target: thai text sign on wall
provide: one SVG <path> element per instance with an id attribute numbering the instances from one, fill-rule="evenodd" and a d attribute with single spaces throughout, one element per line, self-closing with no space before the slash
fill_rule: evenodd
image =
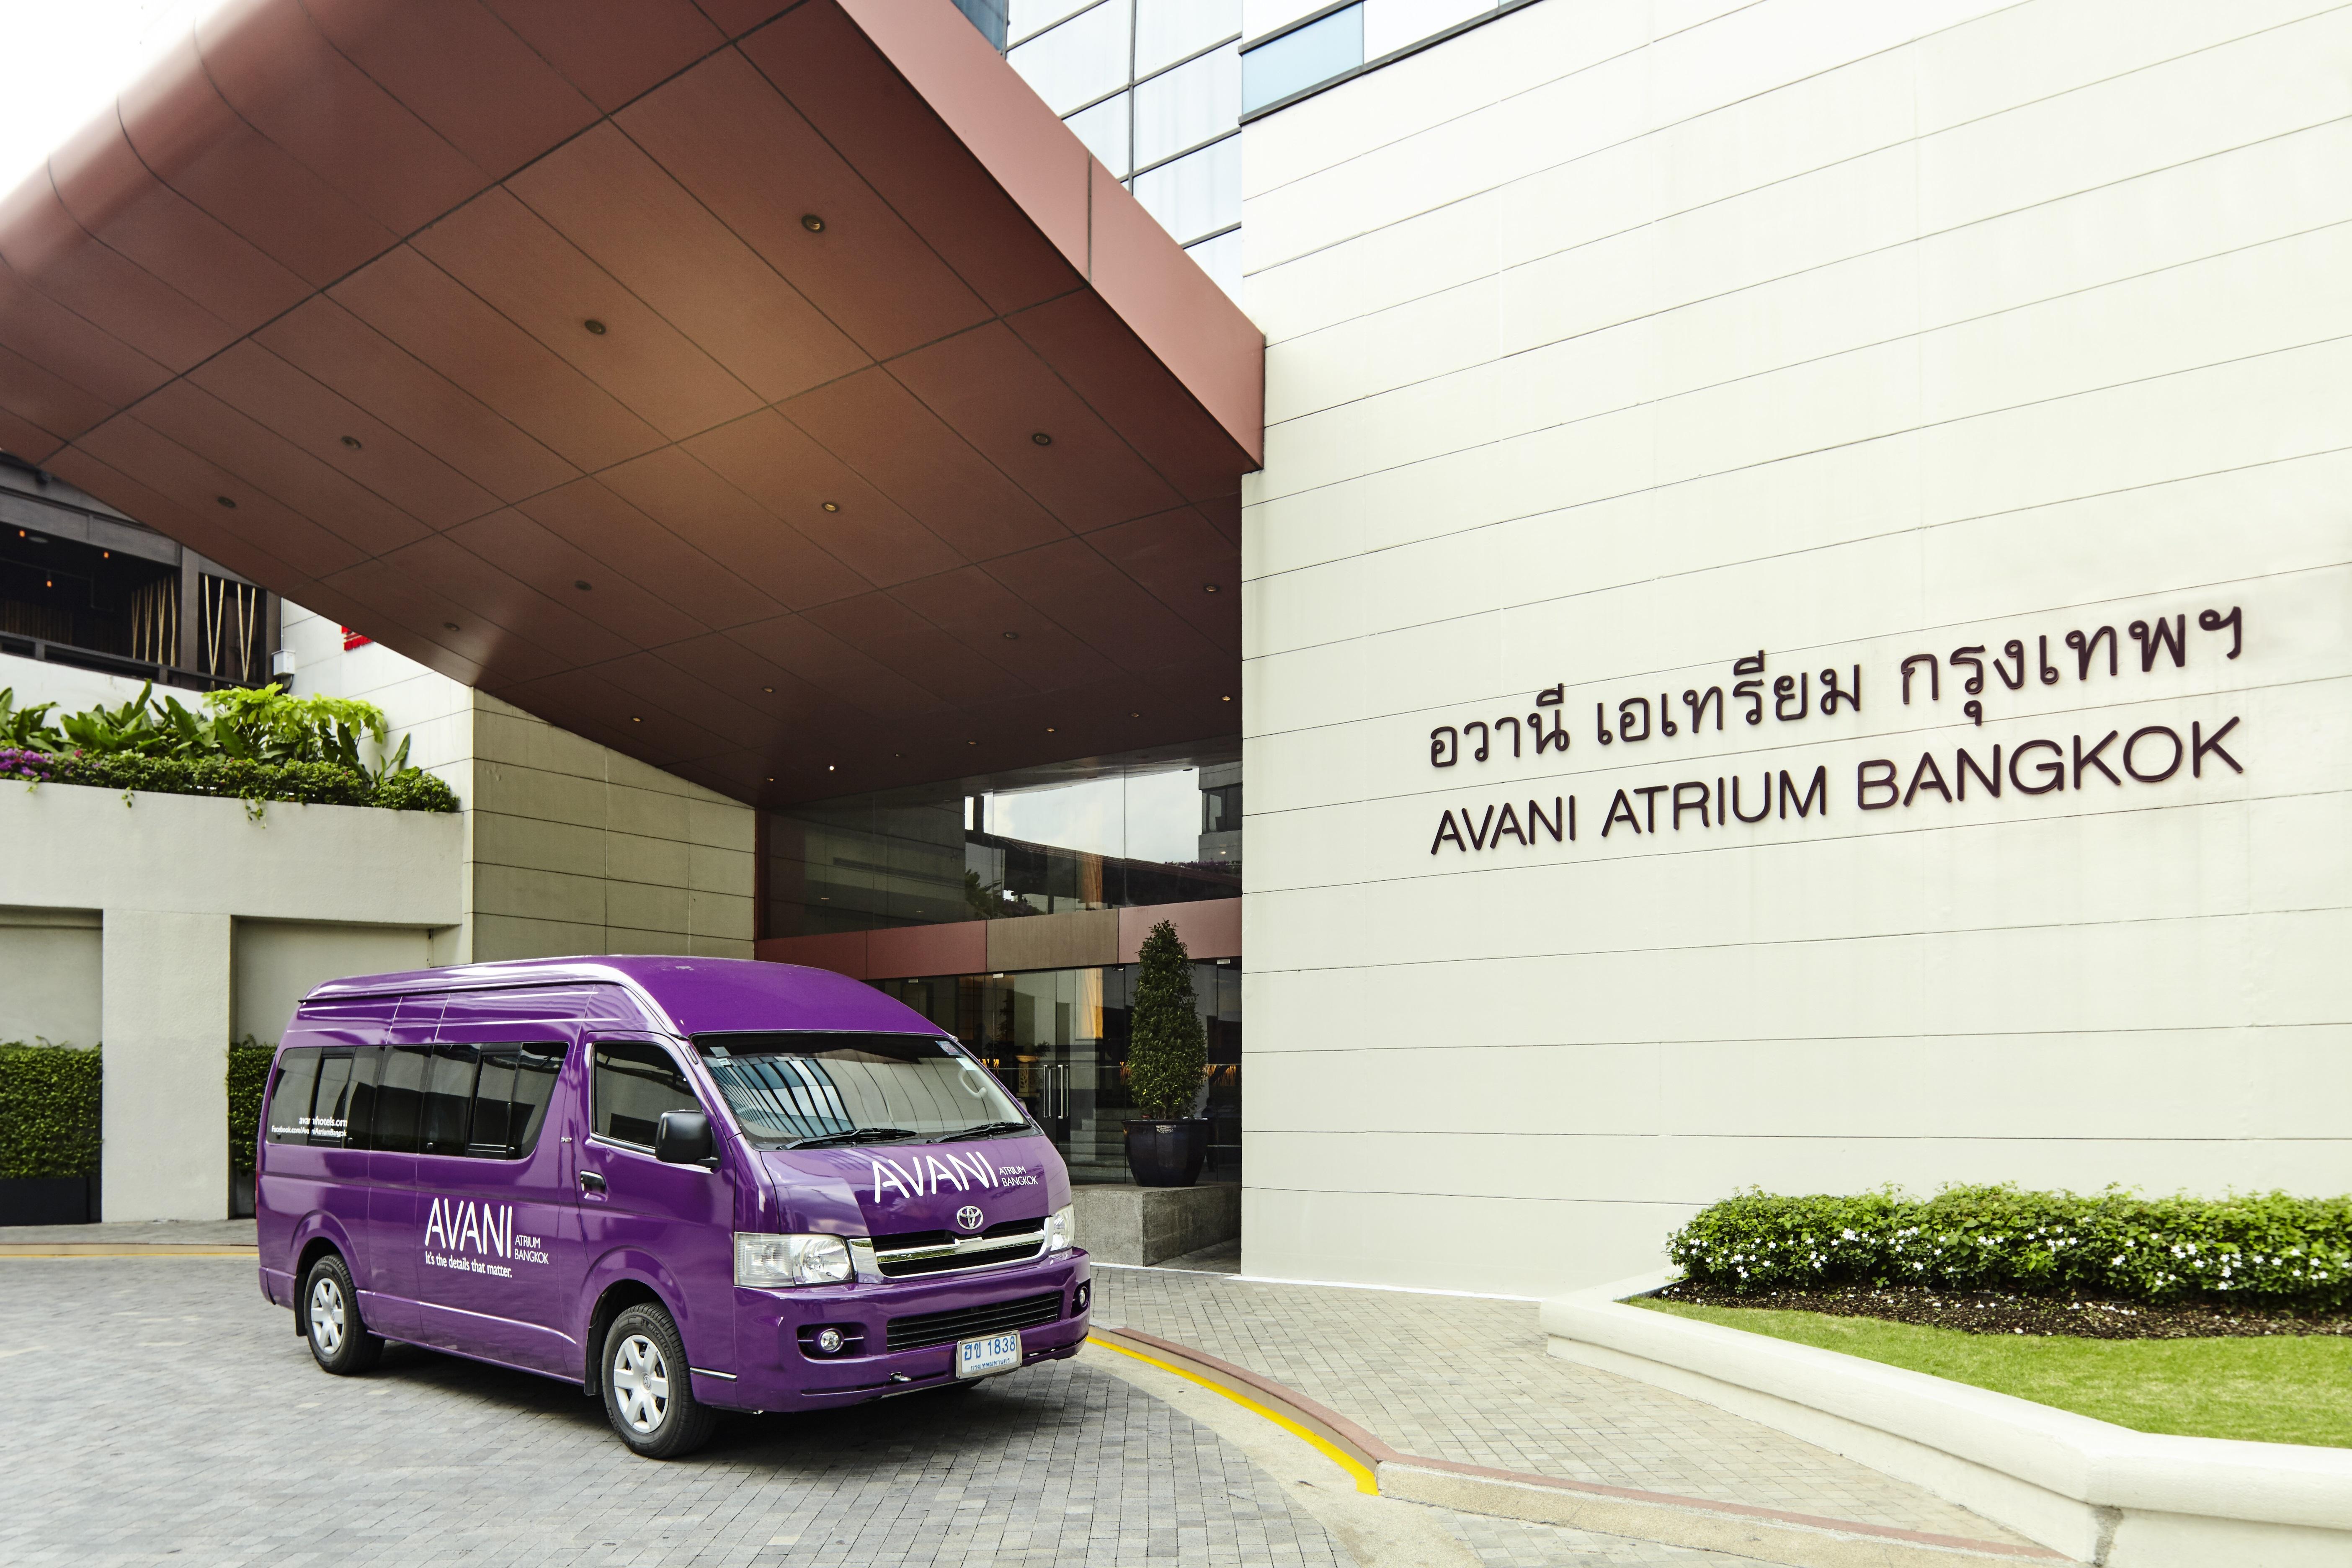
<path id="1" fill-rule="evenodd" d="M 1865 699 L 1895 707 L 1940 709 L 1949 689 L 1959 717 L 1979 729 L 2003 695 L 2032 687 L 2157 679 L 2201 660 L 2236 661 L 2244 650 L 2244 612 L 2237 605 L 2134 619 L 2120 635 L 2113 625 L 2067 630 L 2056 646 L 2045 632 L 1905 655 L 1889 668 L 1871 672 L 1861 661 L 1776 672 L 1764 650 L 1733 660 L 1727 682 L 1596 700 L 1591 743 L 1609 748 L 1612 763 L 1628 760 L 1621 747 L 1647 747 L 1727 731 L 1735 723 L 1761 730 L 1862 714 Z M 2066 736 L 1963 744 L 1856 763 L 1848 795 L 1827 763 L 1615 786 L 1588 835 L 1643 837 L 1829 816 L 1834 799 L 1862 812 L 1916 807 L 1925 797 L 1946 804 L 2165 784 L 2183 774 L 2200 780 L 2212 768 L 2242 774 L 2241 716 L 2219 711 L 2178 724 L 2092 725 Z M 1564 682 L 1535 694 L 1528 710 L 1437 726 L 1429 732 L 1429 763 L 1438 770 L 1567 752 L 1577 736 Z M 1429 853 L 1491 851 L 1579 839 L 1579 798 L 1567 792 L 1526 800 L 1441 807 Z"/>

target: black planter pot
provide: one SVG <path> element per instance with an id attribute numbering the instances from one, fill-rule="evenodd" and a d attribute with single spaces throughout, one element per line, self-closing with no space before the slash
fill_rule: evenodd
<path id="1" fill-rule="evenodd" d="M 1137 1120 L 1125 1122 L 1127 1156 L 1136 1184 L 1147 1187 L 1181 1187 L 1195 1185 L 1205 1162 L 1211 1123 L 1205 1119 L 1175 1118 L 1165 1120 Z"/>
<path id="2" fill-rule="evenodd" d="M 99 1218 L 94 1199 L 95 1179 L 84 1176 L 0 1180 L 0 1225 L 15 1226 L 84 1224 Z"/>

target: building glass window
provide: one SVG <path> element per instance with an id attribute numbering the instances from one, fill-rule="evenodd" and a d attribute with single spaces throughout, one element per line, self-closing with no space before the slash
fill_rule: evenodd
<path id="1" fill-rule="evenodd" d="M 762 936 L 788 937 L 1239 897 L 1242 884 L 1239 823 L 1203 802 L 1212 791 L 1238 807 L 1238 741 L 1225 741 L 1010 772 L 798 806 L 770 815 Z"/>
<path id="2" fill-rule="evenodd" d="M 1223 41 L 1236 38 L 1242 30 L 1241 0 L 1136 0 L 1135 34 L 1135 68 L 1139 77 L 1147 76 Z"/>
<path id="3" fill-rule="evenodd" d="M 1133 167 L 1130 156 L 1130 95 L 1123 93 L 1066 118 L 1066 123 L 1114 176 L 1124 179 Z"/>
<path id="4" fill-rule="evenodd" d="M 1130 0 L 1104 0 L 1010 50 L 1006 58 L 1056 114 L 1064 115 L 1129 85 L 1131 74 Z"/>
<path id="5" fill-rule="evenodd" d="M 1239 302 L 1243 283 L 1241 230 L 1234 229 L 1207 240 L 1197 242 L 1188 247 L 1188 253 L 1231 298 Z"/>
<path id="6" fill-rule="evenodd" d="M 1092 0 L 1011 0 L 1008 9 L 1009 36 L 1013 42 L 1018 43 L 1084 8 Z"/>
<path id="7" fill-rule="evenodd" d="M 1237 128 L 1240 111 L 1240 57 L 1238 46 L 1230 44 L 1139 84 L 1134 90 L 1134 150 L 1136 165 L 1145 167 Z"/>
<path id="8" fill-rule="evenodd" d="M 1362 52 L 1365 59 L 1375 59 L 1428 37 L 1469 18 L 1496 9 L 1496 0 L 1365 0 Z"/>
<path id="9" fill-rule="evenodd" d="M 1359 4 L 1283 35 L 1243 55 L 1243 112 L 1250 112 L 1361 65 L 1364 61 L 1364 7 Z"/>
<path id="10" fill-rule="evenodd" d="M 1125 1087 L 1129 1012 L 1136 965 L 877 981 L 875 987 L 914 1008 L 978 1057 L 1053 1137 L 1077 1181 L 1127 1181 L 1122 1124 L 1136 1113 Z M 1198 1110 L 1212 1122 L 1207 1180 L 1240 1179 L 1242 1065 L 1241 960 L 1208 959 L 1192 964 L 1197 1007 L 1203 1023 L 1208 1061 Z"/>
<path id="11" fill-rule="evenodd" d="M 1170 234 L 1183 243 L 1239 224 L 1241 217 L 1241 138 L 1237 134 L 1138 175 L 1132 184 L 1136 196 Z"/>

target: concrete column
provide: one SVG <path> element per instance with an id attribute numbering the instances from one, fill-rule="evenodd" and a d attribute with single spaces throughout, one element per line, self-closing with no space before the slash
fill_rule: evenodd
<path id="1" fill-rule="evenodd" d="M 103 912 L 101 995 L 104 1059 L 102 1215 L 106 1220 L 221 1220 L 227 1213 L 226 1053 L 231 1022 L 232 920 L 229 915 L 109 909 Z"/>

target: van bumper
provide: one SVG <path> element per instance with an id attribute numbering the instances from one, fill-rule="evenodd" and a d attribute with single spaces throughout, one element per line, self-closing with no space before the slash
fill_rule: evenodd
<path id="1" fill-rule="evenodd" d="M 887 1348 L 891 1320 L 993 1307 L 1054 1293 L 1060 1298 L 1054 1319 L 1021 1328 L 1024 1366 L 1073 1355 L 1087 1338 L 1091 1305 L 1091 1270 L 1082 1249 L 1047 1258 L 948 1276 L 785 1289 L 735 1289 L 738 1363 L 733 1380 L 696 1373 L 695 1397 L 715 1407 L 758 1411 L 805 1410 L 854 1405 L 953 1384 L 955 1345 L 950 1342 L 892 1352 Z M 863 1340 L 838 1355 L 824 1356 L 803 1346 L 803 1331 L 835 1326 Z"/>

